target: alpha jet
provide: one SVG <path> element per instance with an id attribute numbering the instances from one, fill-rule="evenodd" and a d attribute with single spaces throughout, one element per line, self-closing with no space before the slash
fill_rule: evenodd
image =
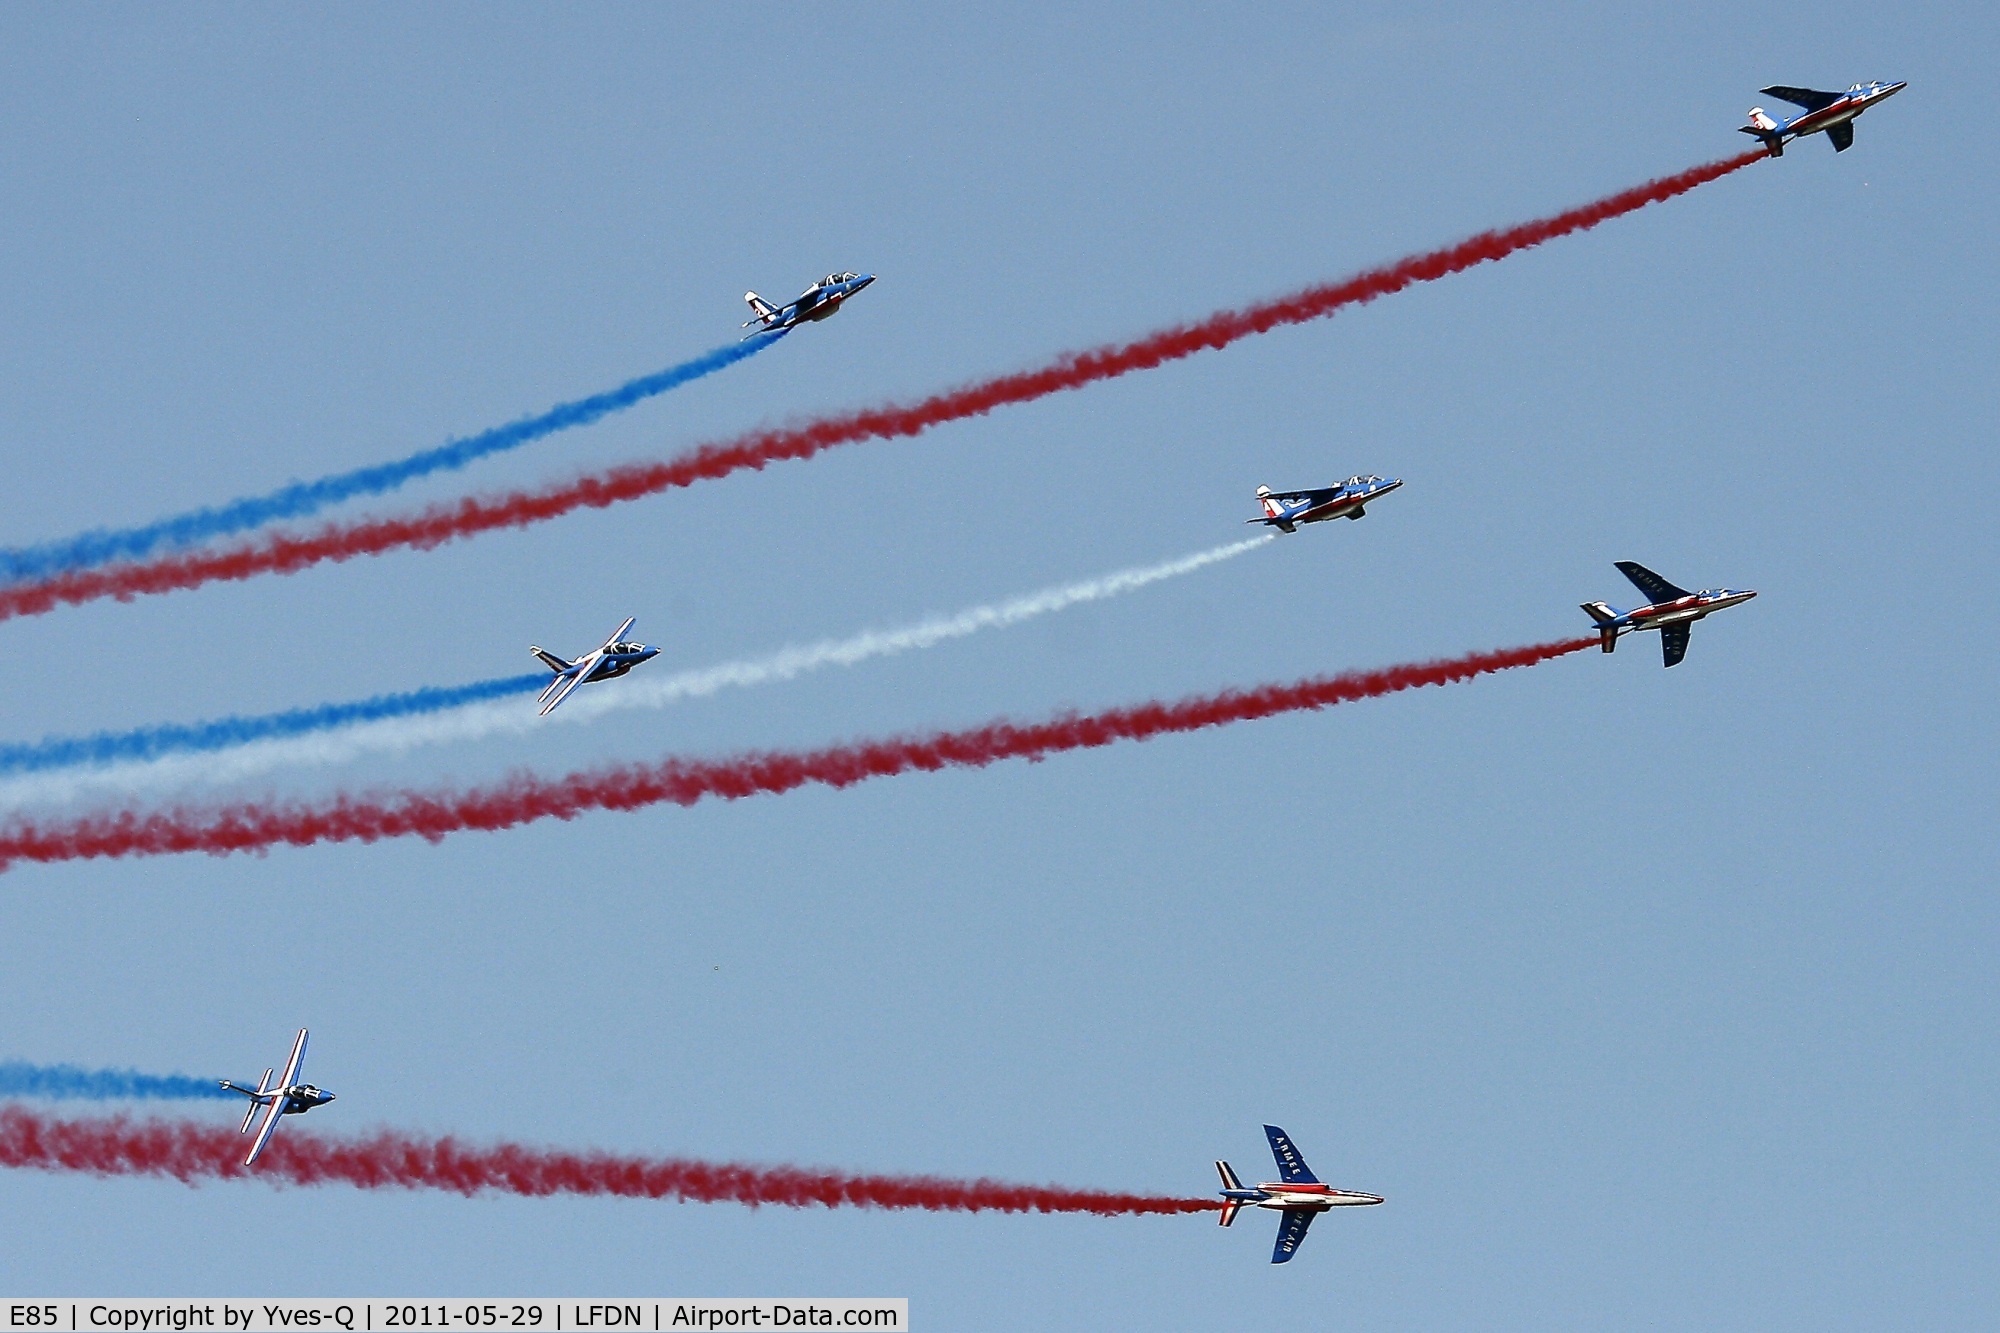
<path id="1" fill-rule="evenodd" d="M 1751 590 L 1709 589 L 1692 593 L 1671 583 L 1645 567 L 1629 561 L 1619 561 L 1614 564 L 1651 602 L 1647 605 L 1622 613 L 1601 601 L 1582 604 L 1582 608 L 1597 623 L 1603 653 L 1613 652 L 1620 633 L 1653 629 L 1660 632 L 1665 667 L 1673 667 L 1686 656 L 1692 623 L 1715 611 L 1740 604 L 1758 595 Z"/>
<path id="2" fill-rule="evenodd" d="M 579 685 L 621 676 L 658 654 L 659 648 L 637 642 L 625 641 L 623 636 L 634 626 L 635 618 L 628 618 L 599 649 L 571 661 L 532 645 L 530 651 L 557 674 L 538 698 L 540 715 L 548 715 Z"/>
<path id="3" fill-rule="evenodd" d="M 260 1107 L 267 1110 L 244 1164 L 253 1165 L 269 1142 L 282 1116 L 300 1114 L 336 1099 L 334 1094 L 310 1084 L 297 1082 L 307 1047 L 308 1031 L 301 1028 L 283 1071 L 276 1083 L 272 1082 L 273 1070 L 267 1067 L 255 1090 L 224 1079 L 219 1083 L 223 1089 L 246 1095 L 251 1101 L 238 1134 L 249 1132 L 251 1123 Z"/>
<path id="4" fill-rule="evenodd" d="M 1749 124 L 1739 130 L 1761 140 L 1772 157 L 1782 156 L 1785 141 L 1824 131 L 1838 153 L 1853 145 L 1853 120 L 1872 105 L 1902 90 L 1908 82 L 1877 82 L 1856 85 L 1841 93 L 1778 85 L 1759 90 L 1765 95 L 1778 98 L 1804 108 L 1802 113 L 1782 121 L 1774 120 L 1760 108 L 1753 107 L 1748 113 Z"/>
<path id="5" fill-rule="evenodd" d="M 1252 1207 L 1278 1210 L 1282 1213 L 1271 1263 L 1287 1263 L 1296 1254 L 1314 1217 L 1335 1207 L 1375 1205 L 1385 1202 L 1380 1195 L 1335 1189 L 1319 1182 L 1285 1132 L 1274 1125 L 1264 1126 L 1282 1180 L 1263 1183 L 1251 1188 L 1244 1187 L 1226 1160 L 1215 1163 L 1224 1188 L 1219 1192 L 1224 1200 L 1219 1225 L 1231 1226 L 1241 1208 Z"/>
<path id="6" fill-rule="evenodd" d="M 1351 476 L 1347 481 L 1332 487 L 1276 493 L 1266 486 L 1259 486 L 1256 493 L 1265 515 L 1245 522 L 1274 526 L 1286 533 L 1293 533 L 1299 524 L 1319 522 L 1335 518 L 1359 519 L 1364 516 L 1366 503 L 1401 486 L 1402 480 L 1370 476 Z"/>
<path id="7" fill-rule="evenodd" d="M 837 313 L 844 301 L 872 284 L 875 276 L 844 272 L 829 275 L 816 282 L 798 297 L 782 306 L 774 307 L 750 290 L 744 297 L 756 316 L 741 327 L 758 326 L 744 340 L 761 334 L 788 331 L 799 323 L 824 320 Z"/>

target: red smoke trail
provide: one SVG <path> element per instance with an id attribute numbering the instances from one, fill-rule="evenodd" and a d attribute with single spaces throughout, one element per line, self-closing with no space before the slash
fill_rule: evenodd
<path id="1" fill-rule="evenodd" d="M 113 1175 L 170 1176 L 190 1185 L 206 1179 L 257 1178 L 299 1185 L 342 1183 L 361 1188 L 442 1189 L 468 1195 L 486 1191 L 532 1196 L 571 1194 L 759 1205 L 1096 1214 L 1100 1216 L 1193 1213 L 1220 1207 L 1206 1200 L 910 1176 L 868 1176 L 803 1169 L 545 1150 L 510 1144 L 474 1148 L 449 1138 L 422 1139 L 387 1131 L 357 1140 L 329 1140 L 302 1131 L 278 1136 L 253 1169 L 242 1166 L 245 1140 L 228 1128 L 156 1119 L 49 1117 L 15 1106 L 0 1107 L 0 1166 Z"/>
<path id="2" fill-rule="evenodd" d="M 409 792 L 386 799 L 342 795 L 326 803 L 243 803 L 207 810 L 152 813 L 126 810 L 49 824 L 19 819 L 0 829 L 0 871 L 20 861 L 48 862 L 200 851 L 216 855 L 275 846 L 419 836 L 432 841 L 462 830 L 499 830 L 546 818 L 570 819 L 590 810 L 630 810 L 661 803 L 692 805 L 706 797 L 729 799 L 786 792 L 811 783 L 840 788 L 872 778 L 955 767 L 982 767 L 1010 758 L 1040 759 L 1052 754 L 1319 708 L 1537 663 L 1598 645 L 1591 637 L 1277 684 L 1028 723 L 998 721 L 971 729 L 834 745 L 811 751 L 773 751 L 712 760 L 671 758 L 653 765 L 619 765 L 548 779 L 521 775 L 493 787 L 465 791 Z"/>
<path id="3" fill-rule="evenodd" d="M 799 425 L 755 432 L 698 448 L 669 462 L 631 465 L 550 488 L 436 506 L 414 516 L 330 526 L 306 535 L 275 535 L 239 548 L 96 569 L 0 589 L 0 620 L 106 597 L 119 599 L 299 569 L 402 547 L 427 548 L 486 530 L 537 523 L 582 507 L 602 507 L 786 459 L 805 459 L 831 447 L 868 439 L 914 436 L 933 426 L 1153 367 L 1284 325 L 1305 322 L 1491 261 L 1687 192 L 1766 157 L 1761 147 L 1542 219 L 1487 233 L 1333 283 L 1149 335 L 1134 342 L 1063 355 L 1043 367 L 968 384 L 907 406 L 893 405 L 815 419 Z"/>

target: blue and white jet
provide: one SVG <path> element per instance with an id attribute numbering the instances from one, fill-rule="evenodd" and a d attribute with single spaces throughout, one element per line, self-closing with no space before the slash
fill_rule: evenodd
<path id="1" fill-rule="evenodd" d="M 1876 82 L 1855 85 L 1841 93 L 1778 85 L 1759 90 L 1765 95 L 1778 98 L 1803 108 L 1802 113 L 1780 122 L 1754 106 L 1748 113 L 1749 123 L 1739 131 L 1761 139 L 1772 157 L 1782 156 L 1785 141 L 1824 131 L 1838 153 L 1853 145 L 1854 119 L 1871 106 L 1904 89 L 1908 81 Z"/>
<path id="2" fill-rule="evenodd" d="M 1335 1189 L 1318 1181 L 1283 1129 L 1267 1124 L 1264 1128 L 1282 1180 L 1245 1188 L 1227 1162 L 1218 1160 L 1215 1164 L 1223 1184 L 1220 1226 L 1231 1226 L 1241 1208 L 1254 1207 L 1279 1210 L 1282 1214 L 1271 1263 L 1287 1263 L 1296 1254 L 1314 1217 L 1333 1208 L 1382 1204 L 1385 1199 L 1375 1194 Z"/>
<path id="3" fill-rule="evenodd" d="M 296 1080 L 301 1072 L 308 1040 L 308 1030 L 300 1029 L 282 1075 L 272 1083 L 273 1070 L 267 1067 L 255 1090 L 224 1079 L 220 1084 L 223 1089 L 246 1095 L 251 1101 L 239 1133 L 247 1133 L 258 1110 L 265 1107 L 266 1114 L 244 1163 L 247 1167 L 255 1163 L 269 1142 L 282 1116 L 302 1113 L 335 1100 L 335 1094 Z"/>
<path id="4" fill-rule="evenodd" d="M 1613 652 L 1620 633 L 1654 629 L 1660 632 L 1665 667 L 1673 667 L 1686 656 L 1692 623 L 1718 610 L 1740 604 L 1758 595 L 1753 591 L 1722 588 L 1690 592 L 1675 585 L 1645 567 L 1629 561 L 1619 561 L 1614 564 L 1650 601 L 1647 605 L 1621 612 L 1601 601 L 1584 603 L 1581 608 L 1597 623 L 1603 653 Z"/>
<path id="5" fill-rule="evenodd" d="M 1245 522 L 1273 526 L 1286 533 L 1293 533 L 1299 524 L 1314 523 L 1336 518 L 1358 519 L 1364 516 L 1366 503 L 1401 486 L 1402 480 L 1372 476 L 1355 476 L 1336 486 L 1306 490 L 1276 492 L 1265 486 L 1258 487 L 1256 494 L 1264 510 L 1263 516 Z"/>
<path id="6" fill-rule="evenodd" d="M 775 307 L 761 298 L 753 291 L 746 292 L 745 299 L 754 313 L 754 318 L 744 323 L 745 328 L 757 327 L 744 340 L 761 334 L 787 331 L 801 323 L 827 319 L 838 312 L 844 301 L 863 290 L 875 280 L 874 275 L 843 272 L 829 275 L 815 283 L 791 302 Z"/>
<path id="7" fill-rule="evenodd" d="M 539 714 L 545 716 L 563 702 L 572 691 L 582 684 L 611 679 L 625 674 L 658 654 L 658 647 L 623 639 L 635 623 L 635 618 L 628 618 L 599 649 L 571 661 L 531 644 L 530 651 L 557 674 L 538 698 Z"/>

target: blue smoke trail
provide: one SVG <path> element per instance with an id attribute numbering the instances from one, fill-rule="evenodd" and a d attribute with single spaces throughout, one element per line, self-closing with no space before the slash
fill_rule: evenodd
<path id="1" fill-rule="evenodd" d="M 150 760 L 167 754 L 215 751 L 273 737 L 289 737 L 358 723 L 439 711 L 475 702 L 536 691 L 548 683 L 550 674 L 543 672 L 449 687 L 432 687 L 345 703 L 334 703 L 264 715 L 227 717 L 194 724 L 166 724 L 120 732 L 102 732 L 80 737 L 49 737 L 39 742 L 0 744 L 0 775 L 31 773 L 81 765 Z"/>
<path id="2" fill-rule="evenodd" d="M 129 1070 L 88 1070 L 70 1065 L 45 1066 L 12 1061 L 0 1063 L 0 1097 L 30 1097 L 101 1100 L 127 1098 L 148 1099 L 232 1098 L 237 1095 L 221 1089 L 216 1081 L 198 1079 L 182 1075 L 148 1075 Z"/>
<path id="3" fill-rule="evenodd" d="M 324 508 L 355 497 L 382 494 L 426 475 L 453 469 L 564 430 L 586 425 L 745 359 L 784 336 L 782 331 L 730 345 L 598 394 L 556 406 L 543 413 L 450 442 L 403 459 L 306 482 L 295 482 L 268 494 L 244 498 L 126 529 L 100 529 L 52 542 L 0 551 L 0 582 L 35 581 L 124 559 L 139 559 L 164 549 L 180 549 L 279 520 L 306 517 Z"/>

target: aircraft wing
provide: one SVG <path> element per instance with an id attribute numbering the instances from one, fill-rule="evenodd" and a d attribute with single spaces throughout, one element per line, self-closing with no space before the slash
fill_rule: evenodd
<path id="1" fill-rule="evenodd" d="M 265 1148 L 273 1135 L 287 1103 L 288 1099 L 281 1090 L 271 1097 L 268 1110 L 245 1161 L 246 1166 L 253 1165 Z"/>
<path id="2" fill-rule="evenodd" d="M 279 1082 L 274 1086 L 281 1089 L 293 1086 L 300 1072 L 308 1043 L 308 1031 L 302 1027 L 297 1037 Z"/>
<path id="3" fill-rule="evenodd" d="M 1272 492 L 1270 498 L 1282 501 L 1302 501 L 1314 504 L 1320 504 L 1337 497 L 1344 492 L 1345 487 L 1331 487 L 1287 492 Z"/>
<path id="4" fill-rule="evenodd" d="M 538 696 L 537 704 L 546 704 L 550 698 L 564 688 L 565 684 L 573 678 L 572 673 L 581 671 L 581 663 L 560 670 Z"/>
<path id="5" fill-rule="evenodd" d="M 1272 1260 L 1274 1264 L 1287 1262 L 1294 1256 L 1305 1237 L 1312 1220 L 1317 1214 L 1315 1210 L 1305 1209 L 1294 1209 L 1283 1212 L 1274 1247 Z"/>
<path id="6" fill-rule="evenodd" d="M 574 674 L 562 679 L 560 687 L 553 690 L 539 709 L 539 715 L 545 716 L 551 712 L 588 677 L 602 659 L 604 651 L 600 650 L 581 660 Z"/>
<path id="7" fill-rule="evenodd" d="M 1764 88 L 1760 90 L 1763 95 L 1775 97 L 1799 106 L 1808 111 L 1815 111 L 1823 108 L 1838 100 L 1843 94 L 1789 86 L 1778 85 Z"/>
<path id="8" fill-rule="evenodd" d="M 1665 667 L 1671 667 L 1679 663 L 1685 657 L 1689 645 L 1691 625 L 1685 622 L 1663 626 L 1660 631 Z"/>
<path id="9" fill-rule="evenodd" d="M 1282 1180 L 1287 1183 L 1320 1183 L 1284 1130 L 1276 1126 L 1266 1125 L 1265 1130 Z"/>
<path id="10" fill-rule="evenodd" d="M 637 621 L 635 617 L 626 620 L 604 643 L 600 649 L 600 653 L 609 650 L 611 646 L 621 640 Z"/>
<path id="11" fill-rule="evenodd" d="M 1852 120 L 1829 126 L 1826 131 L 1827 137 L 1832 143 L 1836 151 L 1844 151 L 1853 144 L 1854 126 Z"/>
<path id="12" fill-rule="evenodd" d="M 1673 584 L 1645 567 L 1630 561 L 1617 561 L 1614 566 L 1623 574 L 1654 604 L 1672 601 L 1689 595 L 1688 591 Z"/>

